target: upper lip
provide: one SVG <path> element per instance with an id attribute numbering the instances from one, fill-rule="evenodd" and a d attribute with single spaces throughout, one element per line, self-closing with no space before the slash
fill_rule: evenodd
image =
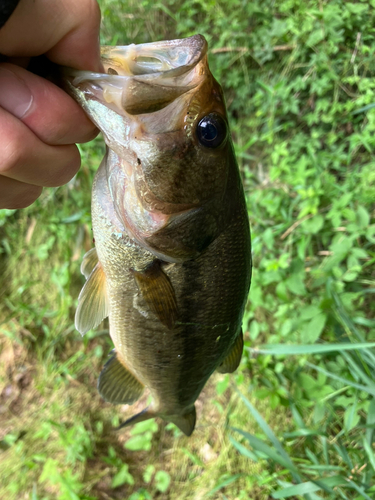
<path id="1" fill-rule="evenodd" d="M 73 86 L 83 88 L 96 99 L 106 103 L 110 108 L 112 104 L 118 113 L 120 109 L 130 114 L 138 114 L 150 112 L 163 108 L 178 97 L 199 85 L 203 77 L 203 72 L 196 70 L 198 65 L 207 53 L 207 43 L 202 35 L 196 35 L 187 39 L 149 43 L 144 44 L 115 47 L 107 46 L 102 47 L 102 61 L 106 72 L 111 69 L 110 74 L 68 69 L 67 74 Z M 85 88 L 85 83 L 90 83 L 90 89 Z"/>

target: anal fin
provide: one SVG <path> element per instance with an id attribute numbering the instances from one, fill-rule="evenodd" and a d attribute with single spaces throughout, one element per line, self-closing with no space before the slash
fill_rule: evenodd
<path id="1" fill-rule="evenodd" d="M 139 399 L 143 392 L 144 388 L 143 384 L 137 380 L 135 376 L 129 372 L 127 368 L 120 362 L 116 353 L 105 365 L 99 377 L 97 388 L 101 396 L 107 401 L 113 404 L 132 404 Z"/>
<path id="2" fill-rule="evenodd" d="M 154 312 L 163 325 L 169 329 L 173 328 L 178 316 L 177 302 L 173 287 L 168 277 L 161 268 L 159 261 L 155 261 L 144 271 L 137 271 L 133 270 L 133 274 L 139 290 L 150 309 Z"/>
<path id="3" fill-rule="evenodd" d="M 232 348 L 228 355 L 224 359 L 223 361 L 217 369 L 218 373 L 230 373 L 234 372 L 237 368 L 241 360 L 243 349 L 243 334 L 241 329 L 239 336 L 238 335 Z"/>

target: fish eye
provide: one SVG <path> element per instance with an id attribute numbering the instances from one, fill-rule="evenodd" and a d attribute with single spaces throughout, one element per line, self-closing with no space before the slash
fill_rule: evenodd
<path id="1" fill-rule="evenodd" d="M 224 142 L 227 137 L 227 125 L 224 119 L 219 115 L 215 113 L 210 113 L 202 118 L 199 122 L 196 131 L 197 137 L 200 143 L 204 146 L 210 148 L 216 148 L 220 146 Z"/>

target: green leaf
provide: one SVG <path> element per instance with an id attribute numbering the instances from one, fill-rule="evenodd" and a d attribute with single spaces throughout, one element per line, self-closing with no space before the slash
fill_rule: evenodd
<path id="1" fill-rule="evenodd" d="M 149 431 L 153 433 L 157 432 L 158 428 L 158 425 L 154 418 L 152 419 L 146 420 L 142 422 L 135 424 L 131 431 L 131 435 L 135 435 L 145 433 L 143 432 Z"/>
<path id="2" fill-rule="evenodd" d="M 363 229 L 368 227 L 370 220 L 370 216 L 367 210 L 363 206 L 359 206 L 357 209 L 357 219 L 359 227 L 363 228 Z"/>
<path id="3" fill-rule="evenodd" d="M 310 322 L 302 329 L 301 336 L 303 339 L 305 341 L 313 343 L 319 338 L 324 328 L 327 318 L 326 314 L 320 313 L 313 318 L 312 318 Z"/>
<path id="4" fill-rule="evenodd" d="M 126 483 L 126 484 L 133 485 L 134 483 L 134 479 L 132 475 L 130 473 L 128 469 L 128 464 L 123 464 L 120 469 L 117 473 L 113 478 L 111 483 L 111 487 L 114 488 L 118 487 Z"/>
<path id="5" fill-rule="evenodd" d="M 303 274 L 299 273 L 294 273 L 285 282 L 287 287 L 290 291 L 296 295 L 300 295 L 302 296 L 306 294 L 306 290 L 305 288 Z"/>
<path id="6" fill-rule="evenodd" d="M 317 381 L 310 375 L 303 372 L 299 374 L 298 379 L 300 386 L 307 391 L 311 390 L 313 388 L 317 385 Z"/>
<path id="7" fill-rule="evenodd" d="M 143 474 L 143 479 L 146 483 L 150 483 L 155 470 L 155 466 L 150 464 L 148 465 L 147 465 Z"/>
<path id="8" fill-rule="evenodd" d="M 169 474 L 165 471 L 158 471 L 155 475 L 155 486 L 157 490 L 163 493 L 164 493 L 168 490 L 170 483 L 171 479 Z"/>
<path id="9" fill-rule="evenodd" d="M 307 234 L 315 234 L 319 232 L 322 228 L 324 224 L 324 218 L 322 215 L 318 214 L 313 217 L 304 221 L 301 225 L 302 230 Z"/>
<path id="10" fill-rule="evenodd" d="M 302 307 L 299 312 L 300 312 L 300 317 L 302 320 L 306 320 L 314 318 L 316 316 L 322 312 L 320 308 L 316 306 L 312 305 Z"/>
<path id="11" fill-rule="evenodd" d="M 360 417 L 357 412 L 357 405 L 353 404 L 346 409 L 344 416 L 344 426 L 346 431 L 348 432 L 352 429 L 357 426 L 360 420 Z"/>
<path id="12" fill-rule="evenodd" d="M 124 447 L 127 449 L 134 451 L 138 451 L 142 450 L 146 451 L 150 451 L 152 446 L 152 433 L 149 431 L 145 433 L 133 436 L 126 441 Z"/>

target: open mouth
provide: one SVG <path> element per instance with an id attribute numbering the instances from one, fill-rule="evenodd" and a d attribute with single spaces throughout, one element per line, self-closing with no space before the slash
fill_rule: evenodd
<path id="1" fill-rule="evenodd" d="M 207 43 L 202 35 L 196 35 L 185 39 L 116 47 L 106 46 L 102 48 L 102 60 L 106 73 L 94 73 L 85 71 L 69 70 L 68 76 L 73 87 L 82 89 L 88 98 L 90 94 L 96 99 L 106 104 L 120 114 L 123 112 L 134 115 L 154 112 L 165 107 L 181 95 L 196 87 L 200 82 L 205 72 L 203 61 L 207 51 Z"/>
<path id="2" fill-rule="evenodd" d="M 151 78 L 157 74 L 163 73 L 164 78 L 180 76 L 196 66 L 207 52 L 207 44 L 204 38 L 200 35 L 196 35 L 186 39 L 148 43 L 145 44 L 113 47 L 109 46 L 102 47 L 102 60 L 106 70 L 111 69 L 117 72 L 118 75 L 127 76 L 132 76 L 149 75 Z"/>

